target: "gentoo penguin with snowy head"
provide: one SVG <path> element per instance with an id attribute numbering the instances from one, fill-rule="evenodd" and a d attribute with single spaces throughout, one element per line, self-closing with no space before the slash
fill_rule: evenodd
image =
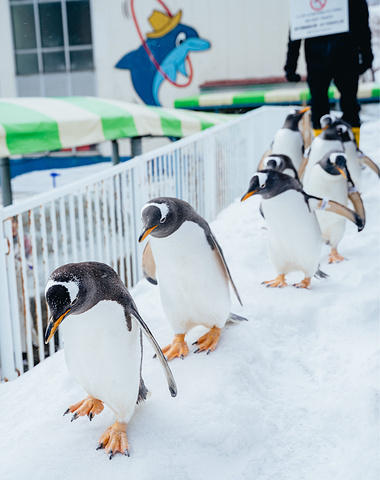
<path id="1" fill-rule="evenodd" d="M 320 161 L 315 164 L 303 186 L 304 190 L 311 195 L 333 200 L 347 206 L 349 198 L 351 200 L 356 212 L 362 219 L 364 228 L 365 220 L 365 213 L 363 203 L 359 194 L 351 178 L 347 165 L 346 154 L 339 152 L 331 152 L 323 157 Z M 345 228 L 346 218 L 320 210 L 316 211 L 316 213 L 321 230 L 323 241 L 331 245 L 331 252 L 329 256 L 329 263 L 336 263 L 341 261 L 345 258 L 337 252 L 337 248 L 340 241 L 343 236 Z"/>
<path id="2" fill-rule="evenodd" d="M 202 325 L 211 330 L 198 339 L 196 352 L 207 351 L 207 353 L 214 350 L 218 344 L 221 331 L 227 320 L 242 320 L 242 318 L 230 313 L 230 301 L 229 282 L 241 304 L 240 298 L 232 279 L 222 251 L 207 222 L 185 201 L 170 197 L 161 197 L 153 199 L 143 206 L 141 213 L 143 229 L 139 239 L 140 243 L 150 234 L 150 240 L 144 251 L 143 258 L 144 275 L 152 282 L 156 283 L 156 270 L 163 309 L 175 334 L 173 342 L 162 350 L 168 360 L 178 357 L 182 358 L 188 355 L 189 351 L 185 337 L 186 333 L 195 326 Z"/>
<path id="3" fill-rule="evenodd" d="M 126 433 L 126 427 L 134 411 L 136 404 L 145 399 L 148 394 L 141 375 L 142 355 L 142 343 L 141 330 L 147 336 L 161 361 L 164 369 L 172 397 L 176 395 L 176 384 L 161 350 L 152 334 L 140 315 L 127 289 L 115 271 L 106 264 L 94 262 L 64 264 L 52 273 L 46 285 L 45 294 L 50 313 L 50 317 L 45 336 L 45 343 L 49 342 L 60 323 L 63 330 L 65 359 L 69 371 L 82 386 L 88 395 L 85 399 L 69 407 L 65 413 L 73 413 L 72 421 L 85 414 L 91 419 L 102 411 L 104 402 L 114 413 L 117 421 L 100 437 L 98 448 L 105 448 L 110 460 L 117 451 L 129 456 L 129 448 Z"/>
<path id="4" fill-rule="evenodd" d="M 281 154 L 271 154 L 263 159 L 262 166 L 259 170 L 264 170 L 269 169 L 278 171 L 288 175 L 297 180 L 299 180 L 297 171 L 292 161 L 289 156 Z"/>
<path id="5" fill-rule="evenodd" d="M 326 117 L 322 131 L 318 136 L 314 138 L 307 152 L 305 152 L 305 156 L 301 165 L 298 171 L 298 174 L 303 184 L 306 181 L 309 174 L 314 165 L 318 162 L 328 153 L 332 151 L 339 151 L 344 152 L 343 144 L 341 138 L 341 128 L 337 122 L 328 120 L 331 117 L 326 115 Z"/>
<path id="6" fill-rule="evenodd" d="M 366 165 L 375 172 L 378 177 L 380 177 L 380 169 L 373 161 L 360 150 L 356 142 L 355 137 L 350 125 L 346 122 L 339 118 L 335 120 L 346 157 L 347 167 L 351 175 L 351 178 L 357 189 L 357 190 L 361 191 L 361 179 L 363 166 Z"/>
<path id="7" fill-rule="evenodd" d="M 301 271 L 305 274 L 305 278 L 295 286 L 301 288 L 310 288 L 311 277 L 320 272 L 318 267 L 319 263 L 321 243 L 321 233 L 314 211 L 321 208 L 347 217 L 362 229 L 362 220 L 357 214 L 346 207 L 338 203 L 306 194 L 298 181 L 283 173 L 272 170 L 264 170 L 255 174 L 251 179 L 249 189 L 242 198 L 242 202 L 253 195 L 258 194 L 262 196 L 262 206 L 268 229 L 267 245 L 269 256 L 278 274 L 277 278 L 263 283 L 270 287 L 286 287 L 285 275 L 293 271 Z"/>
<path id="8" fill-rule="evenodd" d="M 304 149 L 304 140 L 301 132 L 299 128 L 299 123 L 305 113 L 309 111 L 310 107 L 304 108 L 297 108 L 293 110 L 288 114 L 282 127 L 276 131 L 274 138 L 268 152 L 264 156 L 259 165 L 258 170 L 261 170 L 265 168 L 263 163 L 266 155 L 279 154 L 287 155 L 291 160 L 297 170 L 298 170 L 303 159 Z"/>

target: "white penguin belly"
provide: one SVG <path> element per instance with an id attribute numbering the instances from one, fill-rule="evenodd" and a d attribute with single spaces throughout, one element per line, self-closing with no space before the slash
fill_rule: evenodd
<path id="1" fill-rule="evenodd" d="M 230 297 L 228 281 L 214 252 L 208 243 L 203 229 L 194 222 L 185 221 L 179 229 L 169 236 L 164 238 L 151 237 L 151 245 L 157 269 L 159 286 L 163 308 L 175 333 L 185 333 L 195 325 L 203 325 L 209 328 L 216 326 L 220 328 L 224 326 L 230 311 Z"/>
<path id="2" fill-rule="evenodd" d="M 307 180 L 304 184 L 304 189 L 308 194 L 336 201 L 347 206 L 347 180 L 341 175 L 330 175 L 321 168 L 317 163 L 312 170 Z M 327 212 L 317 209 L 316 214 L 320 227 L 323 241 L 330 244 L 332 248 L 336 248 L 344 233 L 346 222 L 345 218 L 334 213 Z"/>
<path id="3" fill-rule="evenodd" d="M 70 372 L 82 386 L 88 394 L 102 401 L 115 412 L 117 420 L 128 422 L 132 415 L 135 407 L 139 389 L 141 349 L 139 338 L 139 330 L 136 320 L 132 319 L 132 330 L 128 331 L 123 307 L 115 302 L 111 301 L 102 301 L 83 314 L 67 316 L 62 323 L 66 364 Z"/>
<path id="4" fill-rule="evenodd" d="M 321 243 L 321 235 L 318 223 L 314 211 L 310 212 L 306 203 L 303 198 L 303 194 L 294 190 L 288 190 L 270 199 L 262 199 L 263 210 L 268 227 L 268 234 L 267 247 L 270 258 L 278 274 L 285 274 L 295 271 L 303 271 L 307 277 L 312 277 L 317 271 L 319 262 Z"/>
<path id="5" fill-rule="evenodd" d="M 299 132 L 288 129 L 281 129 L 276 132 L 272 146 L 272 154 L 283 154 L 289 156 L 296 170 L 298 170 L 301 164 L 303 156 L 303 141 L 301 133 Z"/>

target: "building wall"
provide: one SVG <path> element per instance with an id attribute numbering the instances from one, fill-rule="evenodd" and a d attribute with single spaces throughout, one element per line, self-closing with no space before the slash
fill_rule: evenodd
<path id="1" fill-rule="evenodd" d="M 16 96 L 16 91 L 15 68 L 12 36 L 9 6 L 7 1 L 0 1 L 0 46 L 1 44 L 0 53 L 0 97 L 12 97 Z"/>
<path id="2" fill-rule="evenodd" d="M 207 39 L 212 45 L 208 50 L 189 53 L 193 69 L 193 78 L 191 84 L 184 89 L 172 85 L 165 80 L 158 91 L 161 105 L 171 107 L 176 98 L 199 94 L 199 85 L 207 81 L 242 79 L 255 77 L 282 76 L 285 61 L 289 22 L 288 2 L 284 0 L 166 0 L 165 3 L 173 15 L 182 10 L 181 22 L 195 29 L 201 38 Z M 115 64 L 127 53 L 139 48 L 141 44 L 132 16 L 130 1 L 114 0 L 107 2 L 100 0 L 92 0 L 95 63 L 97 71 L 98 96 L 142 103 L 134 88 L 129 70 L 116 69 Z M 145 38 L 147 33 L 153 31 L 148 19 L 155 9 L 164 11 L 158 0 L 135 0 L 135 11 L 139 26 Z M 183 84 L 188 79 L 179 73 L 176 81 Z"/>
<path id="3" fill-rule="evenodd" d="M 200 38 L 210 41 L 210 48 L 202 51 L 193 51 L 189 53 L 194 75 L 189 86 L 182 88 L 171 84 L 168 80 L 164 80 L 158 90 L 158 100 L 161 105 L 171 107 L 176 98 L 199 94 L 199 85 L 207 81 L 220 80 L 231 80 L 283 75 L 289 24 L 288 0 L 134 0 L 137 23 L 145 40 L 152 27 L 148 20 L 155 9 L 165 13 L 165 6 L 174 16 L 179 10 L 183 11 L 180 23 L 195 29 Z M 114 68 L 118 61 L 125 55 L 142 46 L 131 11 L 132 0 L 90 0 L 93 50 L 94 56 L 94 72 L 78 72 L 15 76 L 14 53 L 9 0 L 1 0 L 0 5 L 0 40 L 3 47 L 0 51 L 0 96 L 29 95 L 57 96 L 62 95 L 91 95 L 140 103 L 145 102 L 137 93 L 131 78 L 131 70 Z M 189 79 L 178 72 L 176 79 L 177 84 L 185 84 Z M 300 62 L 300 74 L 304 71 L 303 62 Z M 186 63 L 187 73 L 190 66 Z"/>

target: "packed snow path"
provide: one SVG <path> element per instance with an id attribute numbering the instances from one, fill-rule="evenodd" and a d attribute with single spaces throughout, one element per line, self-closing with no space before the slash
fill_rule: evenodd
<path id="1" fill-rule="evenodd" d="M 146 341 L 143 376 L 152 395 L 145 404 L 138 407 L 127 429 L 131 458 L 116 455 L 111 462 L 103 451 L 95 451 L 99 437 L 114 420 L 108 408 L 91 422 L 85 417 L 72 422 L 63 413 L 69 405 L 87 395 L 67 372 L 62 350 L 17 380 L 0 386 L 0 478 L 8 480 L 113 478 L 143 480 L 215 480 L 322 480 L 377 480 L 379 475 L 379 287 L 380 275 L 379 252 L 379 179 L 367 168 L 363 173 L 363 199 L 367 214 L 367 225 L 360 234 L 353 224 L 348 224 L 339 250 L 348 260 L 336 265 L 327 265 L 329 247 L 322 248 L 321 269 L 330 276 L 326 279 L 312 279 L 311 290 L 265 288 L 260 282 L 273 278 L 276 274 L 267 256 L 265 223 L 258 211 L 260 198 L 253 197 L 242 204 L 238 199 L 218 217 L 211 226 L 223 250 L 244 305 L 242 309 L 234 298 L 231 310 L 250 319 L 247 323 L 229 325 L 224 329 L 217 350 L 209 355 L 192 353 L 197 346 L 190 347 L 190 354 L 184 361 L 176 359 L 170 363 L 178 385 L 178 397 L 171 398 L 158 361 L 152 358 L 153 352 Z M 132 291 L 140 312 L 162 347 L 171 342 L 173 334 L 162 312 L 158 288 L 142 280 Z M 379 164 L 379 121 L 363 126 L 363 149 Z M 198 328 L 188 336 L 189 346 L 204 331 Z M 288 280 L 299 280 L 303 275 L 294 274 Z"/>

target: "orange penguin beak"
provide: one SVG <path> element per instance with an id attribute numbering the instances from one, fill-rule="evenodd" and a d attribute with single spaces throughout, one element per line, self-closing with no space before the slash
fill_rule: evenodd
<path id="1" fill-rule="evenodd" d="M 139 238 L 139 243 L 143 241 L 158 225 L 156 225 L 142 232 Z"/>
<path id="2" fill-rule="evenodd" d="M 258 191 L 257 189 L 251 192 L 249 192 L 242 197 L 241 202 L 245 201 L 246 200 L 257 192 Z"/>
<path id="3" fill-rule="evenodd" d="M 46 344 L 50 341 L 58 327 L 65 317 L 71 310 L 72 309 L 68 309 L 65 313 L 63 313 L 55 322 L 52 316 L 50 317 L 45 334 L 45 344 Z"/>

